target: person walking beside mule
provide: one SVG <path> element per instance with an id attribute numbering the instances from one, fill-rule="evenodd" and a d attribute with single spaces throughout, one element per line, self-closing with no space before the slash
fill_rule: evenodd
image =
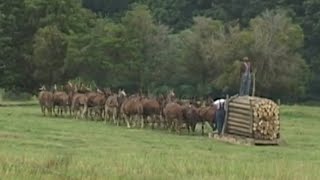
<path id="1" fill-rule="evenodd" d="M 215 117 L 215 122 L 216 126 L 215 126 L 218 131 L 219 136 L 220 135 L 222 131 L 224 122 L 225 114 L 226 113 L 225 106 L 225 101 L 227 100 L 223 99 L 217 99 L 219 100 L 215 100 L 214 103 L 213 103 L 216 108 Z"/>

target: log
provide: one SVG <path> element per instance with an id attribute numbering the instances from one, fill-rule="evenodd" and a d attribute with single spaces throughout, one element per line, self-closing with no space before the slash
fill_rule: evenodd
<path id="1" fill-rule="evenodd" d="M 251 110 L 250 105 L 245 105 L 233 103 L 229 103 L 229 107 L 237 108 L 250 111 Z"/>
<path id="2" fill-rule="evenodd" d="M 250 125 L 250 122 L 247 120 L 237 118 L 233 117 L 230 116 L 228 121 L 237 122 L 243 124 Z"/>
<path id="3" fill-rule="evenodd" d="M 248 128 L 249 129 L 250 128 L 250 124 L 241 123 L 234 121 L 228 121 L 227 124 L 233 126 L 241 127 L 244 128 Z"/>
<path id="4" fill-rule="evenodd" d="M 243 105 L 248 105 L 249 107 L 250 103 L 248 99 L 242 99 L 236 98 L 238 99 L 235 99 L 232 101 L 231 102 Z"/>
<path id="5" fill-rule="evenodd" d="M 243 136 L 247 137 L 251 137 L 253 136 L 249 133 L 245 133 L 232 130 L 228 130 L 228 133 L 231 134 Z"/>
<path id="6" fill-rule="evenodd" d="M 253 131 L 253 122 L 254 124 L 253 119 L 254 119 L 253 112 L 252 101 L 250 98 L 249 102 L 250 100 L 250 109 L 251 107 L 250 111 L 251 109 L 250 113 L 251 111 L 250 118 L 250 132 L 252 135 Z"/>
<path id="7" fill-rule="evenodd" d="M 239 97 L 232 99 L 232 102 L 242 103 L 249 104 L 250 102 L 248 101 L 252 100 L 256 100 L 256 97 L 246 96 L 239 96 Z"/>
<path id="8" fill-rule="evenodd" d="M 231 113 L 232 112 L 244 115 L 248 115 L 249 116 L 251 114 L 249 110 L 244 110 L 231 107 L 229 107 L 229 112 Z"/>
<path id="9" fill-rule="evenodd" d="M 250 129 L 248 128 L 244 128 L 233 125 L 229 125 L 228 128 L 230 130 L 234 130 L 242 132 L 251 134 Z"/>
<path id="10" fill-rule="evenodd" d="M 249 120 L 250 118 L 250 116 L 248 115 L 244 115 L 237 113 L 231 112 L 230 111 L 229 116 L 240 119 L 245 120 Z"/>

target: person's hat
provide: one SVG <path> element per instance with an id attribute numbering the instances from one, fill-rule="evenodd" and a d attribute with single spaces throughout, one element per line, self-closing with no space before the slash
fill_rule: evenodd
<path id="1" fill-rule="evenodd" d="M 249 61 L 249 58 L 248 57 L 244 57 L 243 60 L 244 61 Z"/>

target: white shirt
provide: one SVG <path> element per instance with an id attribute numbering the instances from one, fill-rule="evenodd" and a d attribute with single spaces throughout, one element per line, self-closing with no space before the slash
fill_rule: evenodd
<path id="1" fill-rule="evenodd" d="M 220 107 L 222 104 L 223 106 L 226 100 L 224 99 L 219 99 L 215 101 L 214 102 L 213 104 L 217 107 L 215 108 L 220 109 Z"/>

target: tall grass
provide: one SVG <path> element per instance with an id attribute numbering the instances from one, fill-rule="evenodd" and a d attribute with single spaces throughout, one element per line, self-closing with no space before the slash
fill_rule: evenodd
<path id="1" fill-rule="evenodd" d="M 140 179 L 225 179 L 245 180 L 252 179 L 277 179 L 281 180 L 288 179 L 315 179 L 319 178 L 320 160 L 320 130 L 320 108 L 314 107 L 292 106 L 282 106 L 281 111 L 281 135 L 286 141 L 288 145 L 272 147 L 267 146 L 259 147 L 233 145 L 215 141 L 206 137 L 170 134 L 166 131 L 146 129 L 128 129 L 98 122 L 82 120 L 42 117 L 39 107 L 10 107 L 0 108 L 0 179 Z"/>

